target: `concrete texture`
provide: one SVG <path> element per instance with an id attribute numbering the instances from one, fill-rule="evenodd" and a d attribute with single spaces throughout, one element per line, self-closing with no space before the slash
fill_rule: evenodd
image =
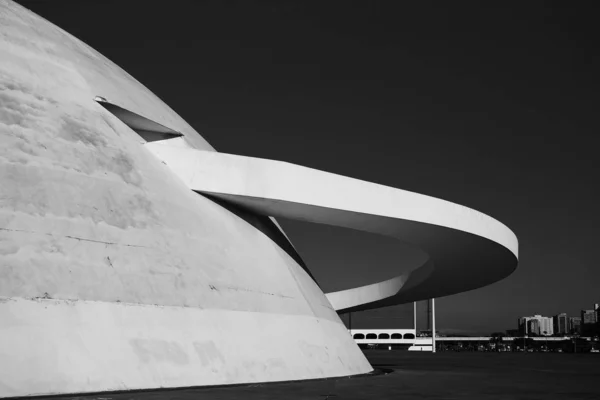
<path id="1" fill-rule="evenodd" d="M 177 114 L 124 71 L 74 37 L 10 1 L 0 0 L 0 397 L 78 393 L 316 379 L 368 373 L 373 369 L 351 338 L 335 311 L 378 307 L 478 288 L 509 275 L 517 265 L 517 239 L 506 226 L 476 211 L 437 199 L 288 164 L 219 154 Z M 419 245 L 431 258 L 412 272 L 376 285 L 325 295 L 273 218 L 279 216 L 331 224 L 386 235 Z"/>
<path id="2" fill-rule="evenodd" d="M 0 397 L 113 390 L 189 386 L 319 378 L 364 373 L 373 370 L 351 338 L 324 294 L 298 262 L 268 237 L 273 225 L 253 224 L 211 200 L 189 190 L 164 164 L 142 146 L 143 138 L 93 99 L 99 96 L 184 135 L 178 141 L 191 148 L 212 151 L 212 147 L 164 103 L 117 66 L 75 38 L 11 1 L 0 1 Z"/>
<path id="3" fill-rule="evenodd" d="M 2 301 L 2 328 L 0 332 L 2 377 L 0 388 L 4 396 L 23 395 L 23 388 L 27 389 L 27 395 L 87 392 L 213 385 L 307 379 L 357 373 L 361 372 L 362 354 L 346 350 L 356 346 L 338 322 L 307 315 L 282 314 L 211 309 L 103 302 L 53 300 L 49 299 L 12 299 Z"/>

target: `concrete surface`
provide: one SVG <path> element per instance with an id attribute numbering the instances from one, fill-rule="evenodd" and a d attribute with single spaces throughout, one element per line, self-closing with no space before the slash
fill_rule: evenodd
<path id="1" fill-rule="evenodd" d="M 201 136 L 164 103 L 123 70 L 74 37 L 11 1 L 0 0 L 0 397 L 185 387 L 328 378 L 368 373 L 373 369 L 351 338 L 336 311 L 371 308 L 456 293 L 490 284 L 510 274 L 517 266 L 518 244 L 515 235 L 501 223 L 479 212 L 438 199 L 289 164 L 217 153 Z M 412 271 L 379 284 L 324 295 L 273 218 L 281 216 L 363 230 L 413 243 L 429 254 L 429 260 Z"/>
<path id="2" fill-rule="evenodd" d="M 213 151 L 212 147 L 180 117 L 132 77 L 79 40 L 13 2 L 0 0 L 0 397 L 43 394 L 257 382 L 351 375 L 372 371 L 322 291 L 296 259 L 270 238 L 279 233 L 272 225 L 260 224 L 261 216 L 239 216 L 215 202 L 191 191 L 141 144 L 143 138 L 93 99 L 99 96 L 184 135 L 177 140 L 192 148 Z"/>
<path id="3" fill-rule="evenodd" d="M 168 140 L 145 144 L 147 148 L 169 167 L 191 190 L 212 196 L 248 209 L 257 214 L 339 226 L 392 237 L 417 246 L 428 254 L 424 264 L 411 267 L 411 271 L 379 283 L 327 294 L 328 299 L 338 312 L 370 309 L 449 295 L 478 288 L 505 278 L 515 270 L 518 260 L 518 242 L 513 232 L 500 222 L 482 213 L 454 203 L 415 193 L 321 171 L 289 163 L 171 146 Z"/>
<path id="4" fill-rule="evenodd" d="M 96 400 L 187 400 L 204 399 L 225 400 L 236 399 L 259 400 L 283 399 L 296 400 L 341 400 L 386 399 L 420 400 L 424 399 L 463 400 L 593 400 L 600 398 L 600 360 L 596 354 L 516 353 L 463 353 L 445 352 L 439 353 L 374 350 L 368 350 L 364 352 L 373 365 L 390 373 L 365 376 L 316 381 L 250 385 L 222 388 L 207 388 L 139 393 L 105 394 L 92 396 L 64 397 L 59 399 Z"/>

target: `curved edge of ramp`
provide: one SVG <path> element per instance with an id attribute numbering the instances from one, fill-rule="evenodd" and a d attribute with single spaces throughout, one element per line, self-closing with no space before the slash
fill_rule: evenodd
<path id="1" fill-rule="evenodd" d="M 173 171 L 191 190 L 212 196 L 248 209 L 259 214 L 338 226 L 389 236 L 417 246 L 430 256 L 424 264 L 412 267 L 410 272 L 373 284 L 326 294 L 328 299 L 337 312 L 364 310 L 455 294 L 488 285 L 508 276 L 516 269 L 518 262 L 518 240 L 510 229 L 495 219 L 472 209 L 440 199 L 284 162 L 170 146 L 167 140 L 145 144 L 147 148 Z"/>

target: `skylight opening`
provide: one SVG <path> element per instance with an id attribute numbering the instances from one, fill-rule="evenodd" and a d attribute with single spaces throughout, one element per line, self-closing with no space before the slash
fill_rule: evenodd
<path id="1" fill-rule="evenodd" d="M 108 111 L 110 112 L 119 119 L 126 125 L 134 131 L 147 142 L 152 142 L 177 138 L 182 137 L 182 133 L 151 120 L 143 116 L 109 102 L 105 97 L 97 96 L 93 99 Z"/>

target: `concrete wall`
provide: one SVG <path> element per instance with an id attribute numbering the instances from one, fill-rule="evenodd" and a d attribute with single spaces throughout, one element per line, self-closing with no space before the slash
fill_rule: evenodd
<path id="1" fill-rule="evenodd" d="M 0 332 L 1 369 L 0 390 L 3 396 L 86 392 L 143 388 L 177 387 L 300 379 L 361 373 L 371 369 L 363 363 L 362 353 L 351 351 L 356 346 L 339 322 L 308 315 L 294 315 L 259 312 L 255 313 L 223 309 L 204 309 L 197 307 L 173 307 L 107 302 L 15 299 L 1 302 L 2 328 Z"/>
<path id="2" fill-rule="evenodd" d="M 0 0 L 0 397 L 24 395 L 221 384 L 317 378 L 365 373 L 372 369 L 354 343 L 331 304 L 305 270 L 263 232 L 220 205 L 189 190 L 171 171 L 140 144 L 140 137 L 93 99 L 98 96 L 182 133 L 189 148 L 212 151 L 210 145 L 167 106 L 125 72 L 77 39 L 14 3 Z"/>

